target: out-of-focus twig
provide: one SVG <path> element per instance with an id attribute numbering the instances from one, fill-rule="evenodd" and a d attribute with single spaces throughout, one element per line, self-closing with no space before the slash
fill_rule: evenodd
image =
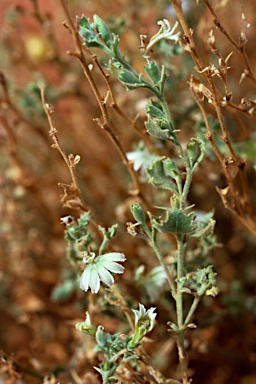
<path id="1" fill-rule="evenodd" d="M 103 120 L 95 119 L 98 124 L 106 133 L 116 148 L 131 177 L 133 184 L 133 188 L 129 190 L 129 193 L 141 201 L 150 212 L 153 208 L 144 195 L 141 189 L 137 174 L 134 170 L 132 164 L 128 159 L 126 155 L 125 151 L 120 142 L 118 138 L 112 129 L 106 105 L 106 97 L 102 97 L 100 93 L 99 89 L 92 75 L 86 60 L 77 27 L 74 24 L 68 9 L 68 2 L 64 0 L 60 0 L 60 2 L 67 20 L 65 24 L 67 28 L 72 35 L 76 50 L 75 52 L 69 52 L 70 55 L 76 57 L 79 61 L 86 77 L 93 92 L 95 96 L 102 114 Z"/>

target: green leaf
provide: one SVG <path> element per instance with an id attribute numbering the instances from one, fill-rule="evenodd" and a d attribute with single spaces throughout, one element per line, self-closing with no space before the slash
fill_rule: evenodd
<path id="1" fill-rule="evenodd" d="M 64 282 L 63 283 L 56 286 L 53 290 L 51 296 L 52 300 L 56 301 L 60 301 L 68 299 L 71 295 L 78 287 L 78 286 L 75 276 L 73 280 L 69 279 L 70 280 L 64 280 Z"/>
<path id="2" fill-rule="evenodd" d="M 218 288 L 216 286 L 216 274 L 213 270 L 213 268 L 211 265 L 207 267 L 199 270 L 196 273 L 197 292 L 199 296 L 201 296 L 205 294 L 209 295 L 216 296 L 218 292 Z"/>
<path id="3" fill-rule="evenodd" d="M 83 213 L 79 219 L 78 218 L 78 223 L 80 227 L 87 227 L 90 222 L 90 213 L 88 210 L 87 212 Z"/>
<path id="4" fill-rule="evenodd" d="M 89 23 L 89 21 L 84 15 L 80 18 L 79 29 L 79 33 L 83 38 L 85 40 L 84 44 L 88 47 L 104 47 L 96 33 L 94 29 L 94 25 Z"/>
<path id="5" fill-rule="evenodd" d="M 111 45 L 113 41 L 112 35 L 107 25 L 98 15 L 94 15 L 93 18 L 95 27 L 103 41 L 105 42 L 108 47 L 111 47 Z"/>
<path id="6" fill-rule="evenodd" d="M 190 165 L 192 169 L 193 171 L 201 161 L 203 158 L 205 151 L 205 146 L 203 141 L 199 138 L 191 138 L 188 144 L 187 145 L 187 152 L 189 160 Z"/>
<path id="7" fill-rule="evenodd" d="M 148 115 L 147 117 L 147 121 L 145 123 L 146 128 L 148 133 L 157 138 L 161 140 L 173 140 L 172 129 L 170 125 L 163 119 L 153 118 L 152 117 Z"/>
<path id="8" fill-rule="evenodd" d="M 115 224 L 110 227 L 108 228 L 107 229 L 101 226 L 99 226 L 99 228 L 103 234 L 106 239 L 109 240 L 110 240 L 115 237 L 117 232 L 118 226 L 118 224 Z"/>
<path id="9" fill-rule="evenodd" d="M 133 215 L 136 221 L 143 226 L 146 226 L 146 219 L 144 211 L 141 205 L 142 204 L 137 203 L 133 203 L 130 208 Z"/>
<path id="10" fill-rule="evenodd" d="M 158 84 L 160 80 L 161 79 L 159 70 L 157 64 L 154 62 L 149 62 L 145 67 L 145 71 L 148 76 L 153 83 L 154 84 Z"/>
<path id="11" fill-rule="evenodd" d="M 191 236 L 191 237 L 196 238 L 205 238 L 213 233 L 216 221 L 212 219 L 210 219 L 209 222 L 204 225 L 201 225 L 201 223 L 197 223 L 196 226 L 196 228 Z"/>
<path id="12" fill-rule="evenodd" d="M 149 178 L 150 183 L 154 185 L 155 187 L 170 190 L 176 193 L 178 191 L 177 188 L 176 184 L 171 180 L 171 178 L 166 175 L 164 165 L 164 158 L 162 158 L 155 160 L 151 165 L 151 167 L 146 169 L 146 172 Z"/>
<path id="13" fill-rule="evenodd" d="M 176 208 L 172 208 L 170 209 L 166 209 L 166 216 L 165 220 L 160 220 L 157 218 L 152 218 L 152 225 L 161 232 L 166 233 L 181 234 L 185 234 L 190 232 L 193 231 L 194 227 L 193 220 L 194 212 L 192 212 L 187 215 L 185 214 L 184 210 L 183 210 Z"/>
<path id="14" fill-rule="evenodd" d="M 129 90 L 141 87 L 144 87 L 145 85 L 142 80 L 141 76 L 139 77 L 135 76 L 132 72 L 128 70 L 123 68 L 119 73 L 118 78 Z"/>
<path id="15" fill-rule="evenodd" d="M 148 133 L 156 137 L 161 140 L 169 140 L 174 141 L 175 139 L 174 138 L 173 131 L 172 127 L 166 118 L 161 105 L 158 102 L 151 100 L 151 102 L 146 106 L 147 120 L 145 124 Z"/>
<path id="16" fill-rule="evenodd" d="M 153 100 L 151 100 L 149 104 L 146 105 L 146 113 L 152 117 L 162 119 L 166 118 L 162 108 L 161 104 Z"/>
<path id="17" fill-rule="evenodd" d="M 181 174 L 174 161 L 169 158 L 163 161 L 164 167 L 167 173 L 176 181 L 180 195 L 182 192 L 182 181 Z"/>

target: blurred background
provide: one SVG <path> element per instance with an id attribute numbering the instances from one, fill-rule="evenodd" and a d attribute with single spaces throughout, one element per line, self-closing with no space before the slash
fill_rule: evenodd
<path id="1" fill-rule="evenodd" d="M 79 64 L 67 51 L 74 51 L 74 45 L 69 32 L 63 25 L 65 18 L 60 2 L 53 0 L 1 0 L 0 11 L 0 107 L 0 346 L 2 357 L 0 368 L 0 383 L 100 383 L 99 379 L 92 367 L 98 364 L 92 341 L 75 330 L 74 324 L 84 318 L 91 297 L 79 289 L 76 274 L 66 255 L 65 227 L 59 219 L 67 215 L 79 217 L 79 211 L 63 206 L 60 197 L 64 192 L 58 183 L 70 184 L 71 180 L 67 167 L 57 150 L 53 148 L 47 121 L 40 98 L 38 83 L 46 83 L 46 100 L 54 106 L 54 122 L 64 152 L 82 156 L 77 169 L 77 177 L 85 206 L 99 224 L 107 227 L 117 222 L 120 226 L 113 247 L 125 253 L 127 261 L 122 283 L 127 300 L 143 301 L 142 294 L 133 279 L 135 270 L 142 264 L 149 269 L 157 265 L 155 260 L 148 257 L 150 251 L 144 242 L 133 238 L 126 233 L 126 222 L 132 220 L 129 207 L 133 199 L 129 193 L 131 185 L 130 177 L 116 149 L 94 119 L 101 118 L 99 107 Z M 212 250 L 210 257 L 217 273 L 220 292 L 218 297 L 205 300 L 196 314 L 195 323 L 199 326 L 188 335 L 187 347 L 190 358 L 190 373 L 194 383 L 223 384 L 256 384 L 256 335 L 255 324 L 256 306 L 255 285 L 256 279 L 255 236 L 242 226 L 230 212 L 225 209 L 216 190 L 226 185 L 220 167 L 209 147 L 206 157 L 197 171 L 189 198 L 198 211 L 214 211 L 216 222 L 216 238 L 220 246 Z M 72 0 L 69 5 L 73 20 L 84 14 L 91 19 L 95 13 L 104 19 L 115 33 L 120 34 L 122 51 L 131 61 L 137 70 L 142 72 L 145 64 L 140 51 L 140 33 L 150 37 L 158 31 L 157 21 L 166 17 L 173 25 L 177 18 L 169 1 L 87 0 Z M 202 119 L 187 83 L 195 68 L 188 53 L 165 43 L 151 55 L 170 72 L 166 87 L 166 95 L 178 129 L 184 142 L 197 130 L 203 129 Z M 149 97 L 145 91 L 128 91 L 111 76 L 110 81 L 120 108 L 133 120 L 137 114 L 136 130 L 109 107 L 110 118 L 113 128 L 126 152 L 132 151 L 144 134 L 145 104 Z M 255 208 L 255 164 L 256 152 L 255 119 L 243 114 L 226 113 L 225 117 L 234 146 L 247 161 L 247 174 L 252 202 Z M 166 300 L 155 304 L 159 308 L 158 325 L 147 348 L 155 363 L 166 377 L 178 375 L 176 347 L 165 326 L 171 316 Z M 193 29 L 199 51 L 206 63 L 213 59 L 205 41 L 214 24 L 210 15 L 203 5 L 191 0 L 183 3 L 188 23 Z M 239 84 L 244 64 L 235 51 L 231 57 L 228 82 L 234 101 L 239 104 L 242 98 L 255 100 L 255 86 L 247 78 Z M 241 19 L 241 1 L 213 1 L 226 28 L 235 39 L 239 38 Z M 243 10 L 251 26 L 247 33 L 248 42 L 246 49 L 254 69 L 256 64 L 255 38 L 256 14 L 255 0 L 244 0 Z M 122 329 L 122 318 L 114 315 L 101 301 L 94 298 L 96 318 L 111 333 Z M 154 206 L 167 196 L 161 196 L 141 178 L 143 190 Z M 224 58 L 235 49 L 215 30 L 217 43 Z M 102 95 L 106 95 L 106 84 L 95 67 L 92 71 Z M 219 127 L 210 105 L 208 109 L 217 134 Z M 107 61 L 100 52 L 96 52 L 103 68 L 107 70 Z M 172 156 L 174 151 L 171 145 L 158 151 Z"/>

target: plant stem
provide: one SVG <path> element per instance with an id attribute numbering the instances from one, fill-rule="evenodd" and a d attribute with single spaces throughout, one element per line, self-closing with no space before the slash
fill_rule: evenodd
<path id="1" fill-rule="evenodd" d="M 179 207 L 184 209 L 186 205 L 187 199 L 188 194 L 192 180 L 193 172 L 190 167 L 186 167 L 187 172 L 186 177 L 186 178 L 182 194 L 180 202 L 181 206 Z"/>
<path id="2" fill-rule="evenodd" d="M 191 322 L 192 318 L 197 307 L 200 301 L 201 297 L 199 295 L 194 297 L 194 300 L 192 304 L 188 313 L 184 322 L 184 328 Z"/>
<path id="3" fill-rule="evenodd" d="M 179 359 L 181 367 L 182 373 L 182 383 L 185 384 L 189 384 L 190 382 L 188 378 L 188 375 L 187 370 L 188 366 L 186 354 L 184 347 L 184 346 L 181 342 L 181 336 L 180 334 L 176 336 L 176 342 L 178 350 Z"/>
<path id="4" fill-rule="evenodd" d="M 176 301 L 177 323 L 179 330 L 177 334 L 176 341 L 178 349 L 179 358 L 181 366 L 183 378 L 183 382 L 184 384 L 188 383 L 188 376 L 187 372 L 188 364 L 184 344 L 184 327 L 183 316 L 184 318 L 183 311 L 183 293 L 181 290 L 177 289 Z M 181 279 L 185 274 L 185 235 L 177 235 L 177 280 Z"/>
<path id="5" fill-rule="evenodd" d="M 153 233 L 150 237 L 152 241 L 152 246 L 158 259 L 166 274 L 167 278 L 171 291 L 172 296 L 176 301 L 176 289 L 173 277 L 172 277 L 168 268 L 161 253 L 157 244 L 156 238 L 156 234 Z"/>
<path id="6" fill-rule="evenodd" d="M 181 236 L 177 235 L 177 280 L 182 279 L 180 278 L 184 277 L 185 272 L 184 268 L 185 256 L 185 250 L 184 235 Z M 177 312 L 177 323 L 180 330 L 183 328 L 183 293 L 179 290 L 177 290 L 176 302 Z"/>

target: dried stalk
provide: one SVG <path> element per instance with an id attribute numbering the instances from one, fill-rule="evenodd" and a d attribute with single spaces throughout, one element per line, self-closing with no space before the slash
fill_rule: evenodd
<path id="1" fill-rule="evenodd" d="M 72 35 L 76 50 L 75 52 L 69 52 L 69 55 L 76 57 L 79 61 L 82 67 L 84 73 L 95 96 L 101 111 L 103 119 L 102 123 L 98 118 L 96 121 L 100 127 L 104 130 L 116 148 L 131 177 L 133 184 L 133 189 L 128 192 L 132 195 L 136 197 L 141 200 L 141 201 L 149 211 L 152 211 L 152 207 L 142 192 L 141 189 L 137 174 L 134 170 L 132 164 L 128 159 L 124 150 L 118 138 L 112 129 L 107 110 L 106 103 L 107 98 L 102 97 L 95 81 L 88 66 L 87 61 L 85 57 L 83 48 L 78 31 L 73 22 L 68 9 L 68 2 L 64 0 L 59 0 L 67 20 L 68 24 L 64 23 Z"/>

